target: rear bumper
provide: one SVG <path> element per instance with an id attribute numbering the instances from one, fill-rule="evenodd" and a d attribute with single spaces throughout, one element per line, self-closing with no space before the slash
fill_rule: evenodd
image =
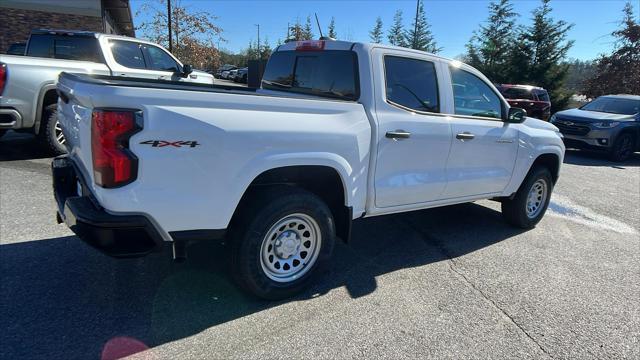
<path id="1" fill-rule="evenodd" d="M 92 197 L 87 188 L 86 184 L 68 156 L 64 155 L 53 160 L 52 165 L 52 171 L 54 195 L 58 206 L 58 220 L 65 223 L 80 239 L 108 255 L 115 257 L 137 257 L 160 251 L 164 248 L 164 240 L 148 218 L 142 215 L 115 215 L 107 213 Z"/>
<path id="2" fill-rule="evenodd" d="M 0 108 L 0 129 L 16 129 L 21 127 L 22 123 L 22 116 L 17 110 L 13 108 L 9 108 L 5 107 L 6 108 Z"/>

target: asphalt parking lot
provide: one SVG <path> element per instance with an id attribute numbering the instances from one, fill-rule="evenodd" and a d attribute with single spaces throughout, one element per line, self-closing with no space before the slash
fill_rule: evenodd
<path id="1" fill-rule="evenodd" d="M 292 300 L 274 303 L 255 300 L 237 291 L 226 274 L 224 248 L 216 244 L 193 244 L 188 262 L 174 265 L 164 253 L 140 259 L 114 260 L 92 250 L 55 221 L 48 157 L 33 148 L 32 138 L 12 133 L 0 141 L 0 359 L 108 359 L 137 352 L 134 358 L 148 359 L 203 358 L 548 358 L 640 358 L 640 153 L 626 164 L 613 164 L 600 155 L 570 151 L 567 156 L 548 214 L 535 229 L 524 232 L 504 224 L 497 203 L 488 201 L 357 221 L 351 244 L 337 246 L 332 267 L 322 276 L 316 286 Z"/>

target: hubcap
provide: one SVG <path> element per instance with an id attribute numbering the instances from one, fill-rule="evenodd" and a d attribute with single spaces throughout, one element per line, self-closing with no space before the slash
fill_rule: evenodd
<path id="1" fill-rule="evenodd" d="M 526 211 L 529 218 L 534 218 L 539 215 L 543 208 L 544 208 L 547 196 L 547 182 L 542 179 L 538 179 L 532 186 L 527 197 Z"/>
<path id="2" fill-rule="evenodd" d="M 309 271 L 317 259 L 321 245 L 321 235 L 319 226 L 313 218 L 305 214 L 296 213 L 286 216 L 275 223 L 268 231 L 262 242 L 260 254 L 260 264 L 266 276 L 272 280 L 279 282 L 290 282 L 296 280 Z"/>
<path id="3" fill-rule="evenodd" d="M 54 129 L 54 134 L 58 143 L 63 144 L 65 144 L 65 139 L 64 135 L 62 131 L 62 128 L 59 122 L 60 121 L 56 121 Z"/>

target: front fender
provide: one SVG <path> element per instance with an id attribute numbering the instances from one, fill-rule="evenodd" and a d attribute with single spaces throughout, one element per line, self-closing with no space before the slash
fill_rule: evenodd
<path id="1" fill-rule="evenodd" d="M 518 152 L 514 169 L 514 173 L 511 180 L 502 195 L 509 196 L 517 191 L 523 181 L 536 160 L 541 156 L 547 154 L 551 154 L 557 157 L 558 163 L 558 176 L 564 159 L 565 147 L 561 138 L 555 133 L 547 131 L 543 134 L 538 133 L 534 134 L 520 133 Z"/>

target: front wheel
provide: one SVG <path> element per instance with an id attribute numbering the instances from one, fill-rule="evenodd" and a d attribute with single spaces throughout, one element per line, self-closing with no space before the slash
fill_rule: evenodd
<path id="1" fill-rule="evenodd" d="M 610 160 L 617 162 L 625 161 L 629 159 L 633 153 L 635 148 L 635 143 L 633 135 L 630 133 L 623 133 L 618 136 L 613 145 L 610 151 L 609 156 Z"/>
<path id="2" fill-rule="evenodd" d="M 287 186 L 267 190 L 253 198 L 234 222 L 231 242 L 231 266 L 232 276 L 243 289 L 259 297 L 272 300 L 290 297 L 304 289 L 310 282 L 314 275 L 329 259 L 333 250 L 335 238 L 334 222 L 329 208 L 319 197 L 302 189 Z"/>
<path id="3" fill-rule="evenodd" d="M 506 221 L 515 226 L 525 229 L 533 228 L 543 217 L 549 204 L 551 194 L 553 187 L 552 177 L 550 171 L 544 167 L 535 167 L 529 174 L 512 199 L 506 199 L 502 201 L 502 213 Z"/>

